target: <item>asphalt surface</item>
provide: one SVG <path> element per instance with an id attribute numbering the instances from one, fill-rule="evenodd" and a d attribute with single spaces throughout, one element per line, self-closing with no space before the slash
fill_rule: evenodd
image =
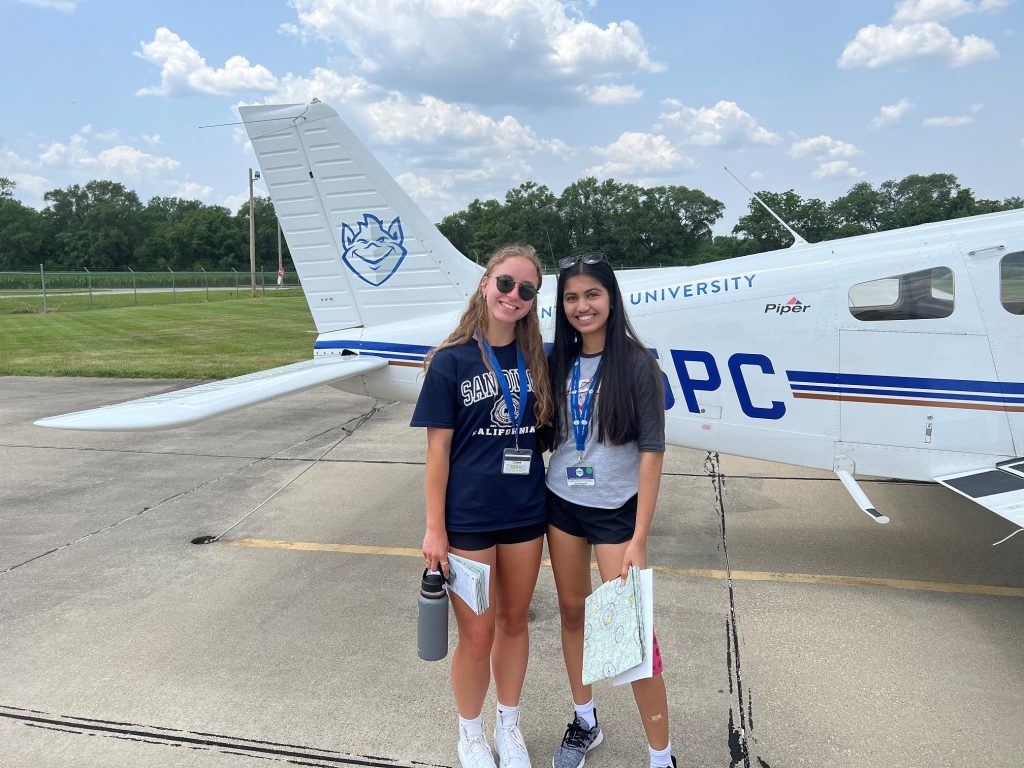
<path id="1" fill-rule="evenodd" d="M 454 705 L 448 687 L 448 662 L 425 663 L 416 657 L 415 626 L 421 540 L 424 434 L 407 426 L 411 409 L 321 388 L 181 430 L 134 434 L 66 433 L 32 426 L 33 419 L 177 388 L 186 382 L 5 377 L 0 382 L 0 761 L 5 768 L 60 766 L 370 766 L 457 765 Z M 702 453 L 671 448 L 649 550 L 655 573 L 656 623 L 665 662 L 674 750 L 682 766 L 894 766 L 1020 766 L 1024 760 L 1024 535 L 990 546 L 1013 530 L 1009 523 L 937 486 L 866 481 L 867 494 L 892 523 L 879 527 L 856 508 L 834 476 L 723 455 L 717 466 Z M 559 648 L 557 605 L 550 569 L 544 566 L 532 607 L 530 666 L 523 699 L 523 729 L 536 767 L 548 765 L 572 711 Z M 640 722 L 628 691 L 598 684 L 596 702 L 606 741 L 586 759 L 589 767 L 643 768 L 648 764 Z M 486 728 L 493 727 L 493 696 L 485 707 Z M 194 538 L 219 535 L 215 543 L 193 544 Z"/>

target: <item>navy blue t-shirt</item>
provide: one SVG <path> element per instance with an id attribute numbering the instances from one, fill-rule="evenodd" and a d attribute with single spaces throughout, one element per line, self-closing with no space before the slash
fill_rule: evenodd
<path id="1" fill-rule="evenodd" d="M 543 459 L 536 445 L 533 382 L 528 382 L 528 393 L 518 447 L 533 450 L 529 476 L 502 474 L 503 450 L 515 447 L 514 425 L 499 386 L 485 365 L 477 342 L 472 340 L 462 345 L 441 350 L 433 358 L 426 373 L 410 426 L 453 429 L 446 497 L 445 524 L 447 529 L 456 532 L 474 532 L 513 528 L 546 521 Z M 516 347 L 514 343 L 493 348 L 515 401 L 519 399 L 519 389 Z"/>

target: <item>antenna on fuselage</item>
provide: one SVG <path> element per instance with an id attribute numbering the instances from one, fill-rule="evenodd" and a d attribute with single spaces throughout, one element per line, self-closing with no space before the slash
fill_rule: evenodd
<path id="1" fill-rule="evenodd" d="M 789 247 L 795 247 L 799 245 L 808 245 L 810 244 L 794 230 L 761 199 L 758 195 L 754 193 L 725 166 L 723 166 L 724 170 L 745 190 L 765 208 L 794 238 L 794 243 Z"/>

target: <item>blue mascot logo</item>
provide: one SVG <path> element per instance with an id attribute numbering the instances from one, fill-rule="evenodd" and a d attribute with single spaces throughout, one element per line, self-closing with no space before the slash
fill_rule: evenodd
<path id="1" fill-rule="evenodd" d="M 363 219 L 355 230 L 347 224 L 343 224 L 341 239 L 343 249 L 342 260 L 359 278 L 372 285 L 378 286 L 384 283 L 395 273 L 407 254 L 400 217 L 396 216 L 386 228 L 381 219 L 369 213 L 363 213 Z"/>

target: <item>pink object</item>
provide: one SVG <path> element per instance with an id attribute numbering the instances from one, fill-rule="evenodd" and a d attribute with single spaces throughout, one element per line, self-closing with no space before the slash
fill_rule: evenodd
<path id="1" fill-rule="evenodd" d="M 654 637 L 653 642 L 652 676 L 656 676 L 662 674 L 663 667 L 662 658 L 657 638 L 656 633 L 652 633 Z"/>

